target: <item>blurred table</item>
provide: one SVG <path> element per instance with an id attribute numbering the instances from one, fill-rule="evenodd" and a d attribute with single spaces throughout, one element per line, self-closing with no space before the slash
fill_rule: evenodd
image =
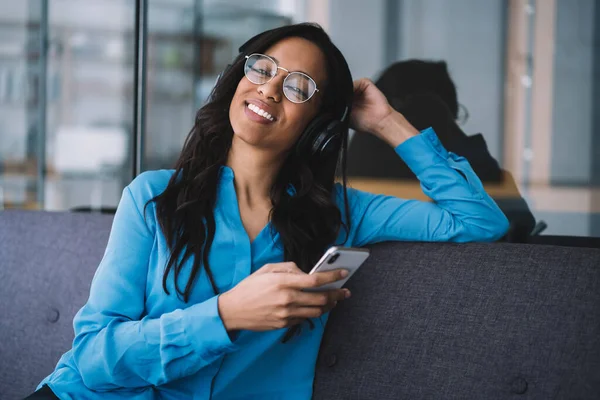
<path id="1" fill-rule="evenodd" d="M 377 194 L 384 194 L 402 198 L 429 201 L 432 200 L 424 194 L 418 181 L 361 177 L 348 177 L 348 185 L 353 188 Z M 504 183 L 484 183 L 484 187 L 487 193 L 494 198 L 501 198 L 506 199 L 511 198 L 520 197 L 519 190 L 511 179 L 505 179 Z"/>

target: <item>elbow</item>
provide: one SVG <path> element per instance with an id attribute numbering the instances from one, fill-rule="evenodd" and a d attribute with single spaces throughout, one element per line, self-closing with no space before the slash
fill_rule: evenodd
<path id="1" fill-rule="evenodd" d="M 450 232 L 450 241 L 457 242 L 494 242 L 499 240 L 505 236 L 509 229 L 509 221 L 502 212 L 498 210 L 497 212 L 481 214 L 477 216 L 473 215 L 469 218 L 450 218 L 450 225 L 446 232 Z M 449 236 L 445 233 L 444 238 Z"/>
<path id="2" fill-rule="evenodd" d="M 498 211 L 493 219 L 491 217 L 489 229 L 486 230 L 486 240 L 490 242 L 498 241 L 507 234 L 510 224 L 507 218 L 502 211 Z"/>

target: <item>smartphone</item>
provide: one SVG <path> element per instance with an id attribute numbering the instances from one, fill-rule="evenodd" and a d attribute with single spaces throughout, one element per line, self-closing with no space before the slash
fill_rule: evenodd
<path id="1" fill-rule="evenodd" d="M 369 257 L 370 253 L 368 249 L 364 249 L 345 247 L 330 247 L 309 273 L 324 272 L 337 269 L 344 269 L 348 270 L 348 276 L 341 280 L 315 288 L 305 290 L 309 291 L 324 291 L 342 288 L 345 284 L 366 260 Z"/>

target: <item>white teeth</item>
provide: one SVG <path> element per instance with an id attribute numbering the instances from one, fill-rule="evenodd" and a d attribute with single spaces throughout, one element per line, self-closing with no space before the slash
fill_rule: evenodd
<path id="1" fill-rule="evenodd" d="M 271 121 L 274 121 L 274 118 L 267 112 L 263 110 L 257 106 L 253 104 L 248 104 L 248 108 L 252 111 L 261 116 Z"/>

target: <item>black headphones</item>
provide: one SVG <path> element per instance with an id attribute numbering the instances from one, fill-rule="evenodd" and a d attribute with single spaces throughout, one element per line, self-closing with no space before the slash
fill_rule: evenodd
<path id="1" fill-rule="evenodd" d="M 336 154 L 342 144 L 344 122 L 347 117 L 348 109 L 346 105 L 344 113 L 340 119 L 335 118 L 332 114 L 327 113 L 318 115 L 309 123 L 300 137 L 296 145 L 297 154 L 306 155 L 312 158 L 322 159 Z"/>
<path id="2" fill-rule="evenodd" d="M 319 114 L 309 123 L 300 137 L 296 145 L 296 153 L 305 156 L 319 160 L 325 159 L 337 154 L 342 143 L 344 124 L 349 116 L 350 104 L 346 103 L 343 113 L 339 119 L 330 113 Z M 245 55 L 247 48 L 259 38 L 271 31 L 266 31 L 253 37 L 243 44 L 239 49 L 239 53 L 237 60 Z M 234 64 L 229 64 L 225 69 L 216 79 L 215 86 L 222 75 L 226 73 Z"/>

